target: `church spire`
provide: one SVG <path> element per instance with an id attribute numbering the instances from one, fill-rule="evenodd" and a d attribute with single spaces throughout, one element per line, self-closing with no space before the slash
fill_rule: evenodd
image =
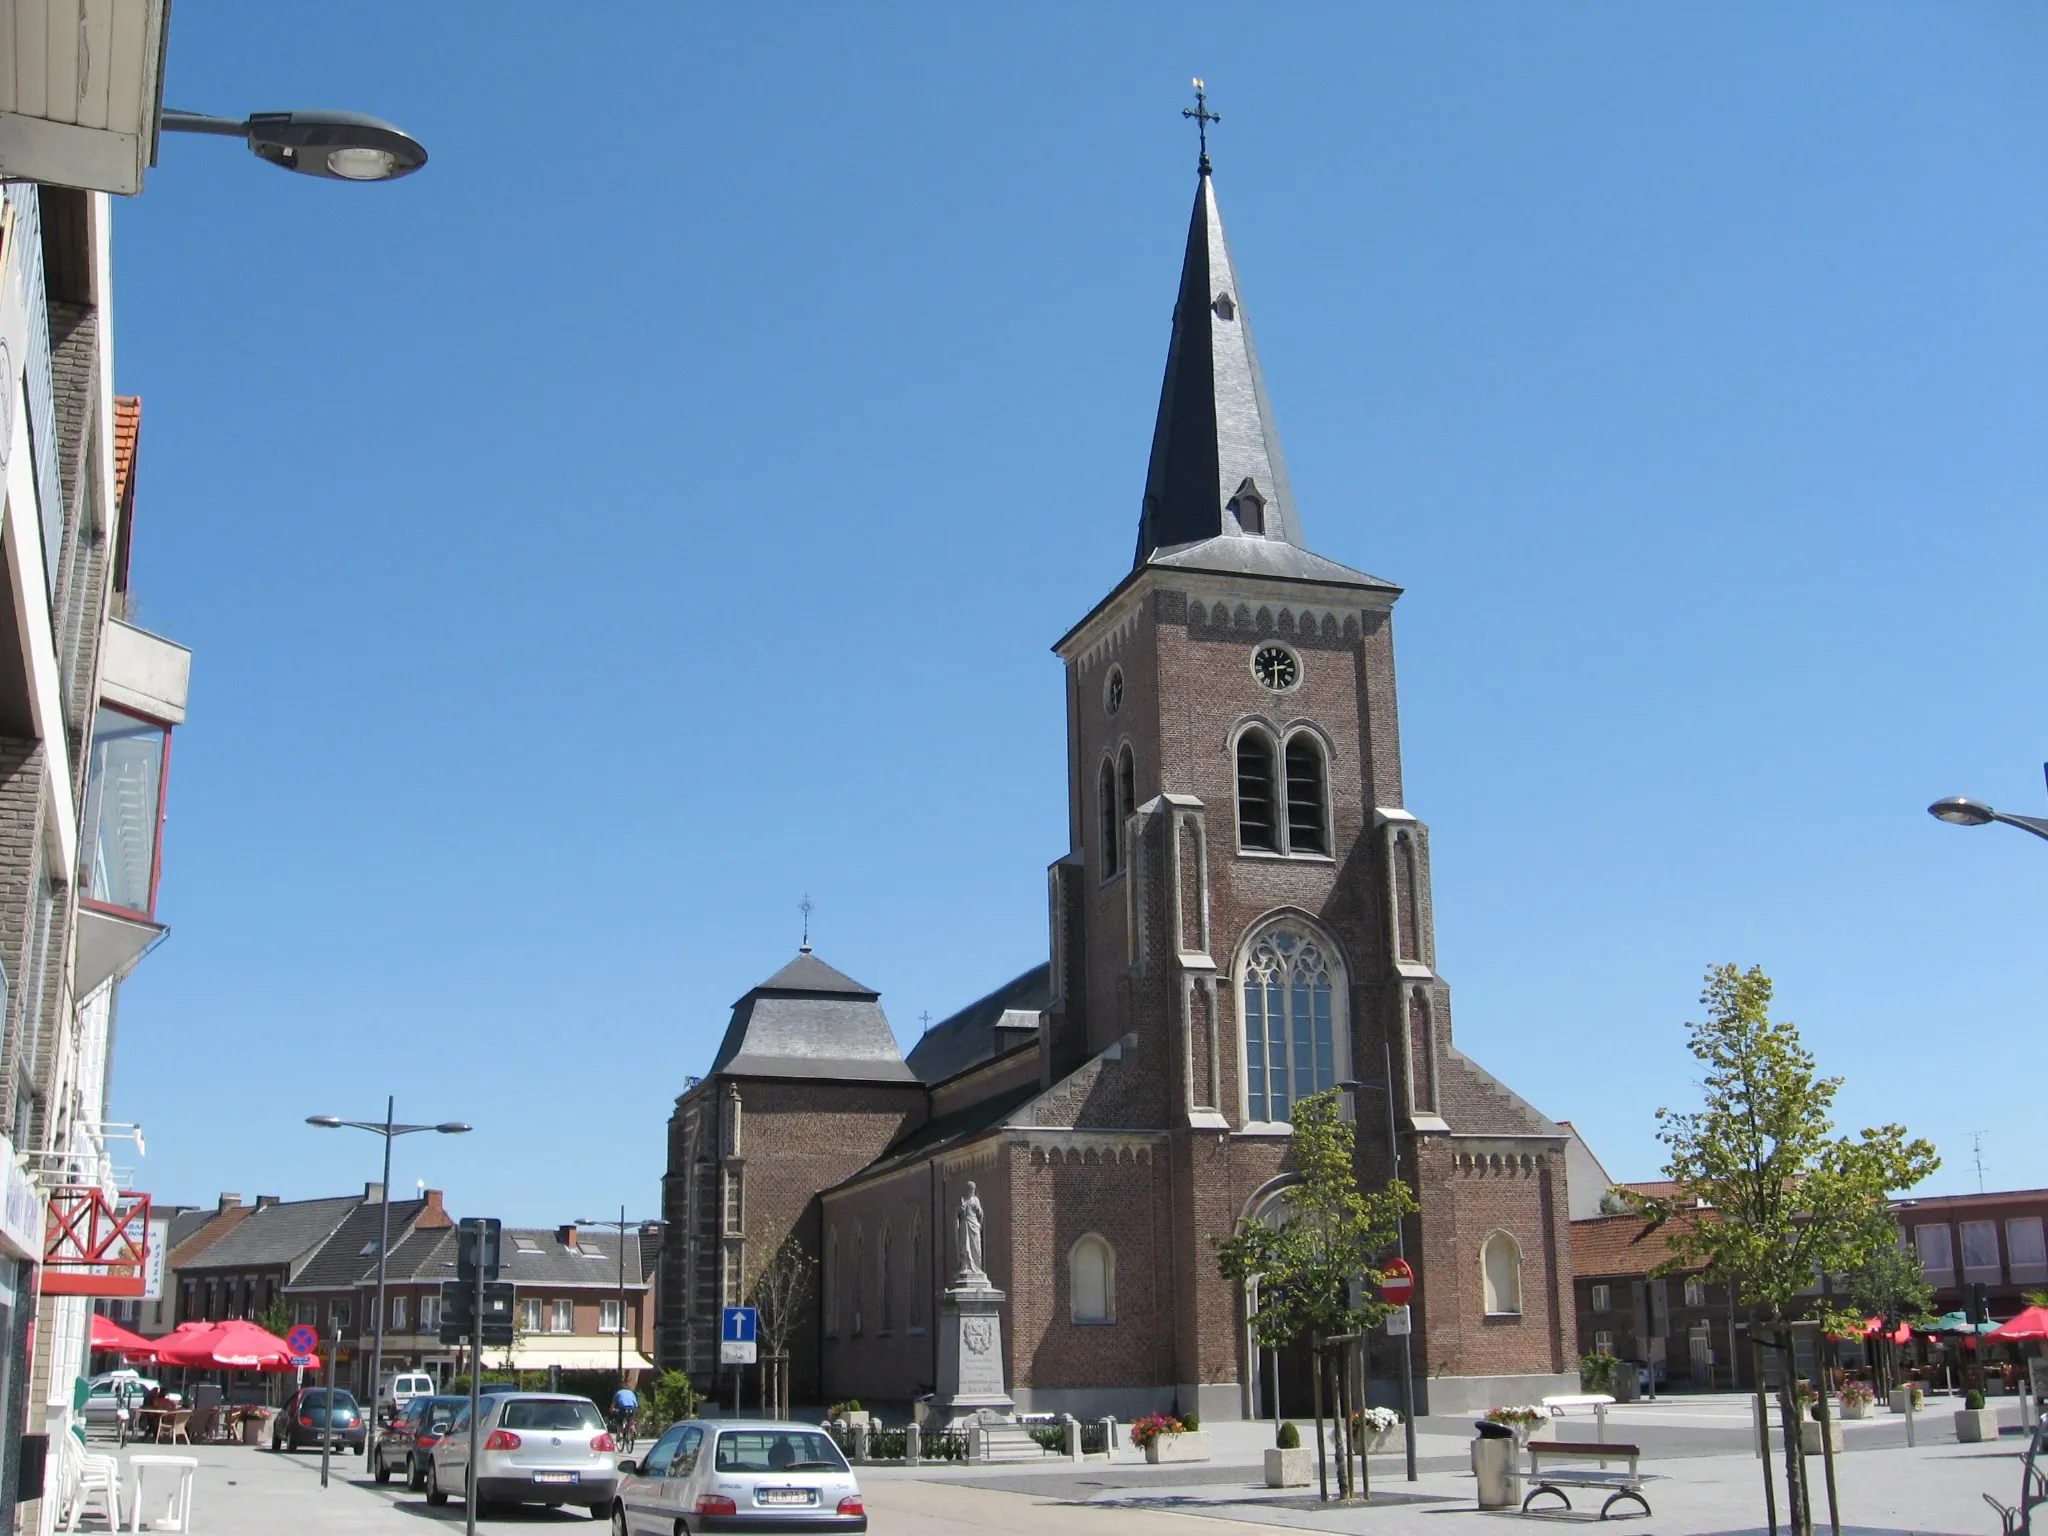
<path id="1" fill-rule="evenodd" d="M 1159 550 L 1227 535 L 1275 540 L 1302 548 L 1300 528 L 1278 436 L 1218 208 L 1205 149 L 1198 180 L 1150 460 L 1135 562 L 1142 566 Z"/>

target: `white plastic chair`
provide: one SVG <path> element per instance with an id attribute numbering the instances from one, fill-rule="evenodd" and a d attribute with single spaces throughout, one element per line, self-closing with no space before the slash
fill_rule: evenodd
<path id="1" fill-rule="evenodd" d="M 66 1435 L 54 1442 L 64 1447 L 59 1476 L 63 1478 L 66 1532 L 75 1533 L 80 1515 L 97 1514 L 105 1520 L 109 1531 L 118 1531 L 120 1523 L 123 1473 L 116 1457 L 85 1452 Z"/>

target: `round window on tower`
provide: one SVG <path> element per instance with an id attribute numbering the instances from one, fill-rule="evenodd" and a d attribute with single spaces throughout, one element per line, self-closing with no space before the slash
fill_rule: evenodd
<path id="1" fill-rule="evenodd" d="M 1104 682 L 1103 702 L 1106 713 L 1113 716 L 1119 712 L 1123 701 L 1124 691 L 1124 677 L 1120 667 L 1112 665 Z"/>
<path id="2" fill-rule="evenodd" d="M 1251 656 L 1251 669 L 1256 680 L 1265 687 L 1274 692 L 1288 692 L 1298 685 L 1301 677 L 1301 665 L 1295 653 L 1285 645 L 1269 642 L 1258 647 Z"/>

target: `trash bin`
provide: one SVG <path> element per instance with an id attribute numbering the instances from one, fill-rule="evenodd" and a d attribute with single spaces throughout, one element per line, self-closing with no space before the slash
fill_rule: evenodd
<path id="1" fill-rule="evenodd" d="M 1509 1427 L 1481 1420 L 1474 1425 L 1478 1432 L 1471 1444 L 1471 1460 L 1478 1488 L 1477 1506 L 1482 1509 L 1518 1508 L 1521 1500 L 1517 1441 Z"/>

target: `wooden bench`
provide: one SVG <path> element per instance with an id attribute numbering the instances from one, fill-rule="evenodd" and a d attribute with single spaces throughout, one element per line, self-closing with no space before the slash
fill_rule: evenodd
<path id="1" fill-rule="evenodd" d="M 1536 1484 L 1520 1506 L 1525 1514 L 1533 1500 L 1546 1492 L 1557 1497 L 1564 1509 L 1572 1509 L 1565 1487 L 1610 1491 L 1599 1513 L 1603 1521 L 1617 1502 L 1627 1498 L 1639 1504 L 1645 1516 L 1653 1512 L 1641 1489 L 1645 1480 L 1638 1470 L 1640 1451 L 1635 1444 L 1620 1443 L 1532 1441 L 1527 1445 L 1530 1459 L 1529 1479 Z M 1601 1462 L 1600 1468 L 1574 1467 L 1547 1472 L 1541 1463 L 1556 1460 Z M 1604 1470 L 1607 1460 L 1627 1461 L 1626 1472 Z"/>

